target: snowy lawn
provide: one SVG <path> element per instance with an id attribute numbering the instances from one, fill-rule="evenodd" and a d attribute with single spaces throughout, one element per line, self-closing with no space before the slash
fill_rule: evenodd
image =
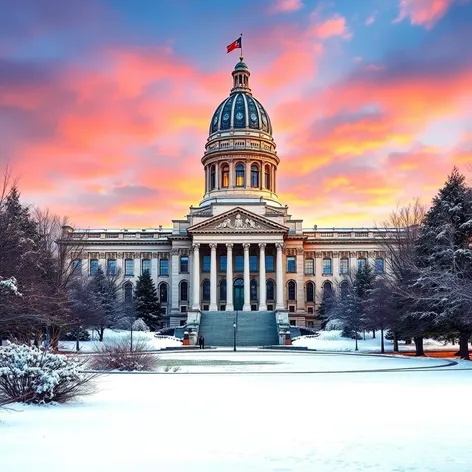
<path id="1" fill-rule="evenodd" d="M 329 331 L 320 331 L 318 337 L 307 337 L 303 336 L 298 338 L 293 341 L 293 345 L 298 346 L 304 346 L 313 349 L 323 351 L 329 351 L 346 352 L 355 350 L 355 339 L 343 338 L 341 335 L 342 330 L 331 330 Z M 362 339 L 358 340 L 358 348 L 360 352 L 380 352 L 381 348 L 381 344 L 380 331 L 377 331 L 375 340 L 370 332 L 365 332 L 366 340 Z M 437 351 L 444 350 L 451 351 L 460 349 L 458 345 L 446 344 L 442 342 L 431 339 L 425 339 L 424 344 L 425 350 Z M 403 341 L 399 342 L 399 351 L 415 351 L 414 344 L 407 345 Z M 393 341 L 385 339 L 385 351 L 393 351 Z"/>
<path id="2" fill-rule="evenodd" d="M 162 353 L 162 358 L 213 361 L 215 370 L 221 368 L 217 361 L 253 362 L 256 369 L 259 362 L 270 361 L 276 364 L 261 364 L 265 370 L 277 364 L 285 373 L 193 374 L 114 374 L 101 377 L 97 394 L 74 404 L 43 407 L 16 405 L 14 411 L 0 412 L 0 453 L 2 470 L 23 472 L 96 471 L 133 471 L 264 472 L 269 471 L 374 472 L 470 472 L 472 462 L 472 411 L 467 403 L 472 396 L 472 370 L 458 370 L 471 364 L 463 361 L 457 367 L 416 371 L 321 374 L 288 373 L 292 370 L 304 371 L 311 363 L 315 370 L 365 370 L 371 368 L 413 367 L 437 365 L 445 360 L 353 355 L 306 353 L 198 352 L 190 353 Z"/>
<path id="3" fill-rule="evenodd" d="M 146 342 L 151 350 L 158 350 L 182 345 L 181 341 L 171 337 L 165 338 L 156 338 L 154 332 L 133 331 L 133 342 L 137 342 L 138 340 Z M 106 329 L 104 333 L 104 342 L 107 342 L 124 339 L 130 339 L 130 331 L 122 330 L 116 330 Z M 90 341 L 80 341 L 80 352 L 95 352 L 98 344 L 100 344 L 97 333 L 94 331 Z M 76 351 L 76 341 L 59 341 L 59 351 Z"/>

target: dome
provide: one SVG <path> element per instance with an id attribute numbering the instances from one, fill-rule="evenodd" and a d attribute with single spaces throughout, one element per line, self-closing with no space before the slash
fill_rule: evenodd
<path id="1" fill-rule="evenodd" d="M 216 132 L 239 129 L 260 130 L 272 135 L 272 128 L 269 116 L 264 108 L 259 101 L 249 94 L 245 92 L 232 93 L 232 94 L 219 105 L 212 118 L 209 131 L 210 135 Z"/>
<path id="2" fill-rule="evenodd" d="M 220 104 L 213 115 L 210 125 L 209 132 L 210 136 L 215 133 L 224 131 L 235 130 L 246 130 L 262 131 L 272 136 L 272 128 L 269 115 L 259 101 L 254 98 L 249 87 L 249 82 L 250 72 L 242 57 L 236 65 L 232 73 L 233 79 L 233 86 L 229 97 Z"/>

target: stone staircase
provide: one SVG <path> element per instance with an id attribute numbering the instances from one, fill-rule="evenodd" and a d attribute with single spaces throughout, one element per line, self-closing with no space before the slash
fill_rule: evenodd
<path id="1" fill-rule="evenodd" d="M 204 334 L 206 346 L 233 347 L 233 323 L 235 320 L 237 325 L 236 334 L 236 342 L 237 346 L 258 346 L 277 345 L 279 340 L 276 324 L 275 312 L 271 311 L 258 312 L 254 311 L 247 312 L 239 311 L 221 311 L 217 312 L 202 312 L 200 322 L 199 335 Z"/>

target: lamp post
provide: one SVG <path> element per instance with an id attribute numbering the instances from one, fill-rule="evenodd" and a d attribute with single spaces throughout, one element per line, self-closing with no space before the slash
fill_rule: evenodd
<path id="1" fill-rule="evenodd" d="M 235 320 L 233 323 L 233 351 L 236 352 L 236 329 L 237 325 Z"/>

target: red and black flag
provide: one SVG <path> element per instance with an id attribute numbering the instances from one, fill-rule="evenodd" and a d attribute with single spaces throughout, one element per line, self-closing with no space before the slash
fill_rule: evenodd
<path id="1" fill-rule="evenodd" d="M 229 45 L 227 47 L 227 53 L 228 53 L 238 48 L 242 48 L 242 37 L 239 38 Z"/>

